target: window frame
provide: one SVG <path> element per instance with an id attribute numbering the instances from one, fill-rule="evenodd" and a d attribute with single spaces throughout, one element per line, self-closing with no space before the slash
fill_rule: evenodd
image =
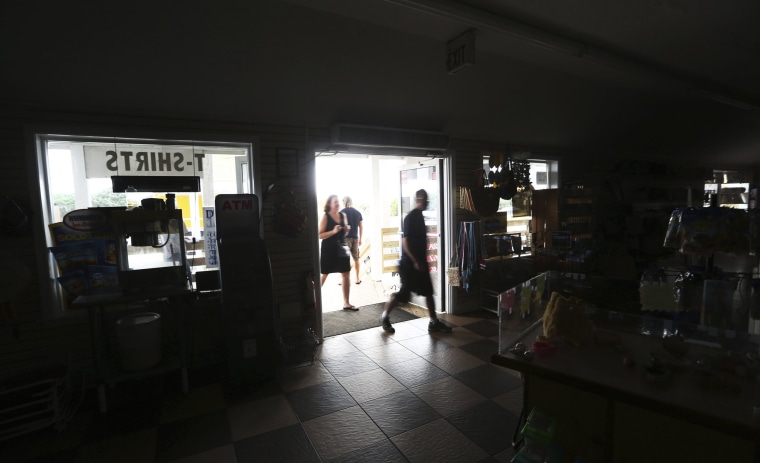
<path id="1" fill-rule="evenodd" d="M 523 228 L 527 230 L 526 236 L 523 236 L 523 243 L 530 244 L 530 231 L 529 224 L 532 219 L 532 209 L 530 215 L 514 217 L 512 214 L 512 205 L 511 200 L 506 200 L 500 199 L 500 205 L 497 212 L 505 214 L 506 226 L 507 230 L 514 230 L 516 226 L 518 229 Z M 546 165 L 547 179 L 547 185 L 541 189 L 549 189 L 558 188 L 559 183 L 558 179 L 559 161 L 555 159 L 547 158 L 540 158 L 530 155 L 523 159 L 531 163 L 540 163 Z M 489 155 L 484 154 L 482 158 L 484 169 L 488 172 Z M 510 204 L 504 208 L 501 207 L 502 202 L 507 202 Z"/>
<path id="2" fill-rule="evenodd" d="M 60 303 L 59 289 L 55 278 L 55 262 L 48 249 L 50 245 L 48 225 L 53 222 L 53 207 L 49 182 L 48 152 L 47 147 L 49 141 L 93 142 L 116 143 L 146 143 L 203 147 L 225 147 L 246 149 L 248 154 L 247 174 L 250 190 L 261 199 L 261 163 L 258 137 L 253 135 L 231 134 L 205 134 L 199 137 L 197 132 L 182 131 L 178 134 L 176 130 L 168 133 L 157 130 L 135 130 L 119 126 L 92 128 L 94 127 L 26 126 L 25 131 L 27 142 L 27 161 L 30 191 L 30 200 L 37 212 L 33 219 L 34 253 L 38 270 L 37 275 L 38 280 L 42 321 L 46 323 L 55 322 L 78 321 L 87 315 L 86 311 L 72 310 L 64 310 Z"/>
<path id="3" fill-rule="evenodd" d="M 558 188 L 559 184 L 557 176 L 559 161 L 555 160 L 556 159 L 528 157 L 525 160 L 532 164 L 539 164 L 537 163 L 545 164 L 547 168 L 547 185 L 544 187 L 535 189 L 551 189 Z M 503 212 L 507 213 L 507 220 L 530 220 L 531 216 L 532 215 L 515 217 L 512 217 L 511 206 L 509 210 L 499 207 L 498 212 Z M 488 160 L 489 156 L 483 155 L 483 161 L 484 169 L 487 171 Z M 511 205 L 511 200 L 500 200 L 500 205 L 502 201 L 509 201 Z"/>

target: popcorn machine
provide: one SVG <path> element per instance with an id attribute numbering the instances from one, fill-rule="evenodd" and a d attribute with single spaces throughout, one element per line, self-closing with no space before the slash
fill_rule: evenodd
<path id="1" fill-rule="evenodd" d="M 181 209 L 176 209 L 174 203 L 175 193 L 166 193 L 166 201 L 153 197 L 144 198 L 141 202 L 141 207 L 124 210 L 116 210 L 112 212 L 111 219 L 116 228 L 118 240 L 119 284 L 125 290 L 138 290 L 146 288 L 175 287 L 192 288 L 191 273 L 186 257 L 184 234 L 185 229 Z M 163 191 L 200 192 L 200 176 L 111 176 L 113 192 L 142 193 L 153 193 Z"/>
<path id="2" fill-rule="evenodd" d="M 138 290 L 148 287 L 175 286 L 187 286 L 189 281 L 182 218 L 182 211 L 178 209 L 162 210 L 141 209 L 137 208 L 129 210 L 117 210 L 112 212 L 111 217 L 117 232 L 118 269 L 120 286 L 126 290 Z"/>

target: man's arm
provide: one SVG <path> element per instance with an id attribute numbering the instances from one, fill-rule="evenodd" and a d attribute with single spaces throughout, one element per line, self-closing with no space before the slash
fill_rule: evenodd
<path id="1" fill-rule="evenodd" d="M 405 235 L 402 240 L 402 247 L 404 251 L 405 255 L 409 257 L 412 262 L 415 269 L 416 270 L 420 271 L 420 264 L 412 252 L 408 244 L 408 239 Z"/>
<path id="2" fill-rule="evenodd" d="M 358 244 L 360 245 L 362 244 L 363 230 L 363 222 L 361 219 L 358 224 Z"/>

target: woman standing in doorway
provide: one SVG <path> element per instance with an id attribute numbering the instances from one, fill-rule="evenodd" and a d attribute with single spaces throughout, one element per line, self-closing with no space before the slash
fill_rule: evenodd
<path id="1" fill-rule="evenodd" d="M 321 243 L 320 263 L 321 285 L 323 286 L 327 277 L 331 273 L 340 273 L 342 278 L 343 304 L 343 310 L 359 310 L 349 302 L 350 284 L 349 278 L 350 268 L 350 254 L 344 238 L 350 229 L 345 214 L 339 212 L 340 206 L 337 195 L 329 195 L 324 207 L 324 214 L 320 221 L 319 228 L 319 236 Z"/>

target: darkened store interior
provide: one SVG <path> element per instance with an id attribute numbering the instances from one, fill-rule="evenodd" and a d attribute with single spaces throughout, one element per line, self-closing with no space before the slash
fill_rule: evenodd
<path id="1" fill-rule="evenodd" d="M 449 0 L 259 0 L 200 3 L 5 2 L 0 9 L 0 218 L 2 242 L 0 297 L 0 462 L 235 462 L 262 461 L 559 462 L 760 461 L 760 306 L 758 182 L 760 151 L 760 4 L 750 0 L 541 1 Z M 380 328 L 381 303 L 398 290 L 403 218 L 415 207 L 415 190 L 426 189 L 427 264 L 440 318 L 453 332 L 428 332 L 428 315 L 417 300 L 395 311 L 394 334 Z M 339 309 L 343 289 L 334 275 L 321 287 L 319 225 L 328 194 L 351 195 L 364 215 L 364 243 L 350 289 L 353 301 L 371 300 L 356 312 Z"/>

